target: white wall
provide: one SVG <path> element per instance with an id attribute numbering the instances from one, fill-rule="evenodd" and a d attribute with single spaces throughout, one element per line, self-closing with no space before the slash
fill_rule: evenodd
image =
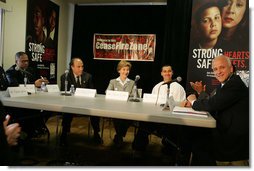
<path id="1" fill-rule="evenodd" d="M 4 29 L 3 60 L 3 66 L 5 70 L 15 63 L 14 56 L 16 52 L 21 51 L 25 51 L 26 22 L 27 0 L 7 0 L 5 7 L 7 9 L 5 13 Z M 50 0 L 60 6 L 59 17 L 59 24 L 58 47 L 58 58 L 57 62 L 58 66 L 57 71 L 58 75 L 57 81 L 59 84 L 60 76 L 65 71 L 69 61 L 69 57 L 71 53 L 72 30 L 73 26 L 74 6 L 73 4 L 69 4 L 66 0 Z"/>

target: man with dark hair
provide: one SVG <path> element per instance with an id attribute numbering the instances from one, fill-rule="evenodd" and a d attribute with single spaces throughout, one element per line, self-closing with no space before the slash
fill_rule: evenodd
<path id="1" fill-rule="evenodd" d="M 61 75 L 61 91 L 64 91 L 65 87 L 65 80 L 67 79 L 68 81 L 67 90 L 70 90 L 71 85 L 74 85 L 75 88 L 94 88 L 91 74 L 88 73 L 83 71 L 84 67 L 83 62 L 80 58 L 72 58 L 71 62 L 70 63 L 70 72 L 66 79 L 66 74 Z M 66 145 L 67 141 L 66 140 L 68 131 L 69 133 L 70 131 L 71 123 L 73 118 L 73 114 L 69 114 L 65 113 L 63 114 L 62 127 L 62 136 L 61 134 L 60 141 L 61 145 Z M 100 119 L 99 117 L 91 116 L 91 122 L 94 132 L 94 136 L 93 138 L 96 143 L 100 144 L 104 143 L 100 136 L 99 134 L 100 130 L 99 123 Z"/>
<path id="2" fill-rule="evenodd" d="M 15 64 L 9 68 L 6 72 L 6 76 L 8 80 L 10 86 L 17 86 L 20 84 L 25 84 L 25 80 L 27 84 L 35 84 L 36 87 L 40 87 L 42 82 L 48 83 L 48 80 L 45 78 L 36 79 L 37 75 L 35 71 L 31 68 L 29 66 L 29 60 L 28 55 L 24 52 L 20 51 L 15 54 Z"/>
<path id="3" fill-rule="evenodd" d="M 40 88 L 42 82 L 48 83 L 48 80 L 45 78 L 36 79 L 37 76 L 35 71 L 31 68 L 29 66 L 29 59 L 26 53 L 21 51 L 15 54 L 15 64 L 9 68 L 6 72 L 6 76 L 8 80 L 9 84 L 9 86 L 18 86 L 21 84 L 34 84 L 36 88 Z M 37 110 L 23 109 L 11 107 L 7 107 L 9 108 L 5 108 L 12 114 L 12 119 L 16 121 L 17 122 L 19 122 L 22 127 L 22 131 L 26 132 L 28 135 L 28 137 L 35 137 L 43 135 L 46 133 L 49 133 L 47 128 L 45 124 L 46 116 L 45 112 L 42 112 Z M 33 115 L 28 115 L 30 113 Z"/>

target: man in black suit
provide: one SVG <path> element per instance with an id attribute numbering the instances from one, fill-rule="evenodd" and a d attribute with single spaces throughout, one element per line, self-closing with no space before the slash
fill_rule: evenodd
<path id="1" fill-rule="evenodd" d="M 216 120 L 216 128 L 212 130 L 212 134 L 213 146 L 212 146 L 217 165 L 249 165 L 249 90 L 238 75 L 233 74 L 233 67 L 230 60 L 227 56 L 222 55 L 215 58 L 212 63 L 212 68 L 214 72 L 216 78 L 221 84 L 217 87 L 215 95 L 211 96 L 207 99 L 201 97 L 206 97 L 205 92 L 201 92 L 198 100 L 194 94 L 188 96 L 188 100 L 192 105 L 193 110 L 202 110 L 209 111 Z"/>
<path id="2" fill-rule="evenodd" d="M 24 109 L 12 107 L 6 107 L 7 112 L 8 110 L 12 115 L 12 120 L 21 124 L 22 130 L 23 131 L 28 135 L 28 138 L 37 137 L 39 137 L 46 134 L 49 134 L 49 131 L 45 123 L 48 117 L 49 117 L 49 113 L 45 111 L 42 112 L 38 110 Z M 10 67 L 6 72 L 6 77 L 8 81 L 9 86 L 19 86 L 19 84 L 34 84 L 36 88 L 40 88 L 42 82 L 48 83 L 48 80 L 46 78 L 42 79 L 43 78 L 36 79 L 38 76 L 33 68 L 29 67 L 29 59 L 28 55 L 24 52 L 20 51 L 15 54 L 15 64 Z M 3 73 L 2 76 L 4 76 Z"/>
<path id="3" fill-rule="evenodd" d="M 88 73 L 83 71 L 84 67 L 83 65 L 83 61 L 79 58 L 72 58 L 70 64 L 70 71 L 67 77 L 68 84 L 67 86 L 67 90 L 70 90 L 71 85 L 74 85 L 75 88 L 94 88 L 91 74 Z M 73 118 L 73 114 L 69 114 L 65 113 L 63 114 L 62 127 L 62 134 L 60 138 L 60 141 L 61 145 L 66 145 L 66 143 L 67 133 L 70 132 L 71 122 Z M 100 130 L 99 124 L 100 118 L 98 117 L 92 116 L 90 117 L 91 122 L 94 132 L 94 136 L 93 138 L 95 142 L 99 144 L 103 143 L 103 142 L 99 134 Z M 66 74 L 61 75 L 61 91 L 64 91 L 65 87 L 65 84 Z"/>

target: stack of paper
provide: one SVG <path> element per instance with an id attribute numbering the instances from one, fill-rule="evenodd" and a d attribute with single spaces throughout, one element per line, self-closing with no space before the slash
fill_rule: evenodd
<path id="1" fill-rule="evenodd" d="M 208 112 L 204 111 L 195 111 L 194 109 L 186 107 L 183 107 L 175 106 L 172 113 L 173 114 L 185 115 L 190 116 L 206 117 L 208 117 Z"/>

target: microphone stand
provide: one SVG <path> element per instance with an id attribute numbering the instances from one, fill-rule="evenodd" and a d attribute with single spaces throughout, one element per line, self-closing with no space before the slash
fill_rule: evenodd
<path id="1" fill-rule="evenodd" d="M 67 79 L 67 73 L 65 76 L 65 83 L 64 81 L 65 85 L 64 89 L 65 87 L 64 93 L 61 93 L 61 95 L 67 96 L 71 96 L 71 93 L 67 93 L 68 80 Z"/>
<path id="2" fill-rule="evenodd" d="M 167 93 L 166 102 L 163 107 L 162 110 L 170 110 L 169 105 L 169 91 L 170 91 L 169 87 L 170 87 L 168 83 Z"/>
<path id="3" fill-rule="evenodd" d="M 140 98 L 139 100 L 138 95 L 137 83 L 135 83 L 133 88 L 134 94 L 132 98 L 129 100 L 132 102 L 140 102 Z"/>
<path id="4" fill-rule="evenodd" d="M 174 105 L 174 101 L 173 96 L 169 96 L 170 88 L 170 84 L 168 84 L 167 94 L 166 101 L 165 105 L 163 106 L 162 110 L 169 110 L 173 111 Z"/>

